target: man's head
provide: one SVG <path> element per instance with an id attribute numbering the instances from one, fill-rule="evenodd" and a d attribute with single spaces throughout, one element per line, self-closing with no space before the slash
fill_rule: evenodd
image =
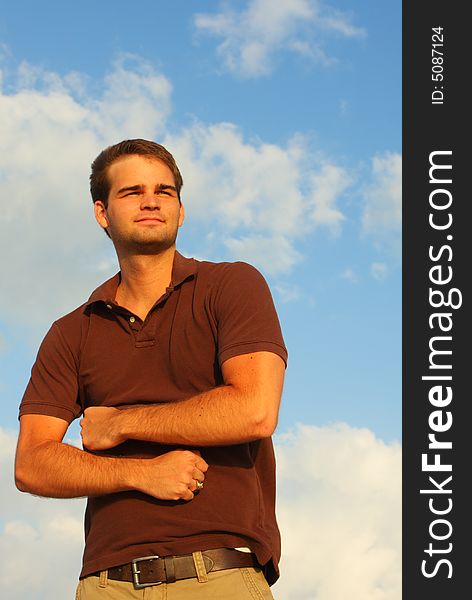
<path id="1" fill-rule="evenodd" d="M 112 240 L 118 255 L 131 254 L 155 254 L 174 246 L 178 229 L 184 221 L 184 208 L 180 200 L 180 190 L 182 186 L 182 177 L 171 154 L 161 145 L 144 140 L 126 140 L 104 150 L 92 163 L 91 188 L 96 220 Z"/>
<path id="2" fill-rule="evenodd" d="M 96 157 L 91 166 L 90 185 L 91 196 L 94 203 L 99 199 L 107 207 L 110 184 L 108 177 L 108 172 L 109 168 L 113 163 L 122 158 L 131 155 L 137 155 L 160 160 L 170 169 L 173 174 L 178 197 L 180 203 L 180 193 L 183 183 L 181 174 L 172 155 L 161 145 L 155 142 L 142 139 L 133 139 L 120 142 L 105 149 Z"/>

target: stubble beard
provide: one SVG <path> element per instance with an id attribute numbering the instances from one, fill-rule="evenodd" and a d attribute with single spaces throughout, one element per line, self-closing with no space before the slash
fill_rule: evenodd
<path id="1" fill-rule="evenodd" d="M 129 235 L 123 235 L 117 234 L 111 238 L 116 248 L 117 246 L 125 250 L 127 254 L 144 255 L 154 255 L 159 254 L 169 249 L 175 245 L 178 229 L 177 227 L 174 231 L 140 231 L 136 231 Z"/>

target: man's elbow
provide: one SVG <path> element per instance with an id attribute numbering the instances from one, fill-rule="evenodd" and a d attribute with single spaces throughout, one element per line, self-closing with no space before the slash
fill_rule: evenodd
<path id="1" fill-rule="evenodd" d="M 25 470 L 17 468 L 15 470 L 15 483 L 16 487 L 20 492 L 29 494 L 37 496 L 44 496 L 46 495 L 41 481 L 37 474 L 30 470 Z"/>
<path id="2" fill-rule="evenodd" d="M 16 464 L 15 467 L 15 484 L 18 490 L 21 492 L 33 493 L 32 488 L 31 476 L 28 476 L 27 470 Z"/>
<path id="3" fill-rule="evenodd" d="M 272 426 L 271 424 L 262 423 L 259 427 L 256 432 L 255 438 L 258 439 L 270 438 L 274 432 L 276 428 L 276 426 Z"/>
<path id="4" fill-rule="evenodd" d="M 256 416 L 253 425 L 254 429 L 255 439 L 260 439 L 267 438 L 271 437 L 275 430 L 277 426 L 278 420 L 278 412 L 270 411 L 265 411 Z"/>
<path id="5" fill-rule="evenodd" d="M 25 456 L 23 452 L 17 452 L 15 463 L 15 469 L 14 473 L 15 485 L 20 492 L 24 492 L 39 495 L 37 487 L 38 481 L 38 474 L 37 469 L 34 468 L 32 461 Z"/>

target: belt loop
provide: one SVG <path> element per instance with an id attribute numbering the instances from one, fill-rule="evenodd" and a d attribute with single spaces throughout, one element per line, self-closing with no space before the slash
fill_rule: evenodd
<path id="1" fill-rule="evenodd" d="M 174 557 L 172 556 L 167 556 L 165 557 L 164 558 L 164 565 L 166 577 L 166 583 L 174 583 L 176 580 L 175 574 L 175 570 Z"/>
<path id="2" fill-rule="evenodd" d="M 108 570 L 104 570 L 100 572 L 99 581 L 99 587 L 104 588 L 107 586 L 108 574 Z"/>
<path id="3" fill-rule="evenodd" d="M 200 583 L 204 583 L 208 582 L 208 578 L 207 573 L 204 562 L 202 552 L 198 551 L 192 553 L 194 563 L 198 581 Z"/>

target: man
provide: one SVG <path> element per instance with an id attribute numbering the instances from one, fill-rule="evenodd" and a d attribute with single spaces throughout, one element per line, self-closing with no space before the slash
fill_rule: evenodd
<path id="1" fill-rule="evenodd" d="M 126 140 L 104 150 L 92 163 L 91 188 L 96 220 L 113 242 L 121 271 L 94 291 L 86 303 L 54 323 L 43 341 L 20 407 L 20 430 L 16 462 L 16 480 L 19 490 L 42 496 L 62 498 L 88 496 L 85 520 L 85 550 L 77 597 L 83 599 L 160 597 L 143 595 L 142 587 L 149 586 L 145 593 L 166 594 L 166 598 L 272 598 L 268 585 L 277 580 L 280 543 L 275 516 L 275 467 L 271 436 L 276 426 L 287 355 L 270 293 L 260 273 L 245 263 L 213 263 L 185 258 L 176 251 L 176 235 L 185 218 L 180 196 L 182 177 L 171 154 L 158 144 L 144 140 Z M 81 415 L 83 451 L 62 442 L 70 422 Z"/>

